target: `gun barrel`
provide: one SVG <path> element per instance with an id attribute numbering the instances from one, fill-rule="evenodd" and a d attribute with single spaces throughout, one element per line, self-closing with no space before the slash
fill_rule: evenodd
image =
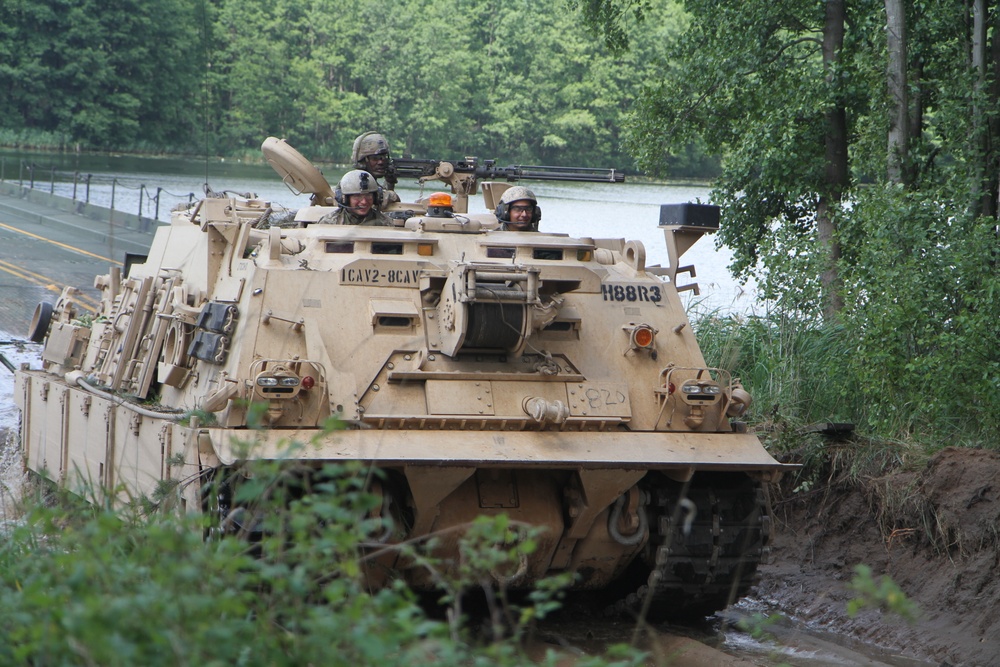
<path id="1" fill-rule="evenodd" d="M 492 178 L 503 177 L 510 181 L 525 179 L 536 180 L 624 183 L 626 174 L 618 170 L 612 169 L 525 165 L 515 165 L 502 168 L 483 168 L 494 173 L 483 174 L 485 178 Z"/>

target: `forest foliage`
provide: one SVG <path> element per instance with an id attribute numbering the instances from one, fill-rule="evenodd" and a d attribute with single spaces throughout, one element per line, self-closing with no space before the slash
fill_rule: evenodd
<path id="1" fill-rule="evenodd" d="M 870 433 L 906 440 L 996 446 L 995 432 L 1000 425 L 1000 354 L 995 343 L 1000 333 L 1000 235 L 997 216 L 1000 175 L 1000 3 L 980 0 L 957 4 L 930 0 L 796 0 L 780 3 L 685 0 L 686 27 L 669 46 L 661 76 L 643 89 L 627 125 L 626 142 L 642 169 L 664 173 L 664 157 L 697 143 L 723 162 L 711 199 L 723 208 L 720 240 L 734 250 L 733 273 L 757 278 L 768 308 L 766 317 L 748 322 L 702 321 L 702 329 L 716 348 L 715 360 L 727 359 L 764 400 L 758 419 L 770 422 L 851 421 Z M 650 0 L 578 0 L 591 28 L 614 49 L 627 53 L 634 24 L 649 24 Z"/>
<path id="2" fill-rule="evenodd" d="M 126 666 L 229 665 L 280 667 L 305 665 L 456 666 L 564 665 L 569 651 L 535 640 L 535 655 L 527 655 L 538 621 L 556 612 L 561 605 L 564 574 L 543 581 L 526 597 L 499 586 L 481 613 L 467 611 L 462 602 L 490 585 L 496 573 L 513 569 L 538 546 L 533 528 L 517 525 L 505 516 L 481 517 L 467 527 L 458 543 L 463 565 L 454 577 L 429 542 L 380 545 L 386 526 L 376 510 L 382 500 L 364 489 L 371 473 L 361 463 L 332 464 L 312 473 L 325 480 L 307 494 L 291 480 L 304 472 L 285 462 L 254 461 L 243 464 L 240 472 L 253 480 L 238 499 L 258 519 L 259 536 L 231 535 L 220 538 L 219 516 L 181 512 L 172 489 L 111 507 L 102 489 L 73 488 L 81 497 L 36 479 L 26 484 L 21 515 L 6 516 L 0 556 L 0 659 L 4 665 L 87 665 Z M 441 587 L 424 601 L 398 581 L 372 592 L 361 573 L 373 567 L 373 550 L 396 548 L 413 567 L 429 570 Z M 573 656 L 573 663 L 585 667 L 634 667 L 645 663 L 646 653 L 623 646 L 610 647 L 604 656 Z M 14 509 L 13 499 L 4 488 L 4 510 Z"/>
<path id="3" fill-rule="evenodd" d="M 649 11 L 650 22 L 632 34 L 632 50 L 615 55 L 583 28 L 578 15 L 562 2 L 477 0 L 123 0 L 107 5 L 94 0 L 35 2 L 0 0 L 0 126 L 32 136 L 42 133 L 70 147 L 126 150 L 133 147 L 221 155 L 257 150 L 264 136 L 281 136 L 306 154 L 345 163 L 355 136 L 371 128 L 386 134 L 396 155 L 497 158 L 511 162 L 631 168 L 634 163 L 622 146 L 623 123 L 641 87 L 658 77 L 665 46 L 683 26 L 683 15 L 673 2 L 658 2 Z M 685 171 L 706 174 L 714 162 L 685 152 L 674 161 Z"/>

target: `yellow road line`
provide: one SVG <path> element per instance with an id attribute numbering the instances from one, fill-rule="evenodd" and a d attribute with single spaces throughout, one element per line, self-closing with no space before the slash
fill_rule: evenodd
<path id="1" fill-rule="evenodd" d="M 0 223 L 1 228 L 28 236 L 36 239 L 41 240 L 71 251 L 115 264 L 115 260 L 77 248 L 73 246 L 49 239 L 49 238 L 31 233 L 6 224 Z"/>
<path id="2" fill-rule="evenodd" d="M 49 291 L 59 294 L 63 291 L 54 280 L 48 277 L 31 271 L 5 261 L 0 260 L 0 270 L 23 280 L 40 286 Z M 81 292 L 79 292 L 74 298 L 89 307 L 94 309 L 98 308 L 99 304 L 96 300 Z"/>
<path id="3" fill-rule="evenodd" d="M 21 273 L 20 277 L 31 280 L 39 284 L 46 284 L 54 282 L 47 276 L 32 271 L 13 263 L 4 260 L 0 260 L 0 266 L 6 266 L 11 272 L 15 271 Z"/>
<path id="4" fill-rule="evenodd" d="M 42 281 L 29 275 L 29 273 L 19 267 L 10 264 L 6 262 L 0 261 L 0 270 L 31 283 L 42 286 L 51 291 L 60 291 L 55 284 L 50 284 L 49 281 Z"/>

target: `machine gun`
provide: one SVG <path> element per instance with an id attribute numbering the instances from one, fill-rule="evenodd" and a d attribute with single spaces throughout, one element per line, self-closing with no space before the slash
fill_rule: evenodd
<path id="1" fill-rule="evenodd" d="M 623 183 L 625 179 L 624 172 L 614 169 L 521 165 L 498 166 L 495 160 L 486 160 L 480 165 L 476 157 L 467 157 L 462 160 L 452 161 L 429 159 L 393 158 L 388 166 L 385 177 L 389 189 L 394 189 L 400 177 L 414 177 L 420 184 L 435 180 L 447 183 L 456 199 L 455 211 L 466 211 L 468 196 L 476 194 L 480 180 L 515 182 L 523 179 L 534 180 Z"/>
<path id="2" fill-rule="evenodd" d="M 397 158 L 391 160 L 384 177 L 389 190 L 393 190 L 400 177 L 415 177 L 420 184 L 435 180 L 445 182 L 451 187 L 454 213 L 468 212 L 468 196 L 478 193 L 479 180 L 515 182 L 524 179 L 562 181 L 624 183 L 624 173 L 614 169 L 522 165 L 498 166 L 495 160 L 486 160 L 480 165 L 476 157 L 467 157 L 462 160 L 450 161 L 427 159 Z M 300 153 L 281 139 L 269 136 L 261 147 L 267 161 L 295 195 L 310 193 L 312 206 L 335 206 L 334 190 L 320 171 Z M 427 210 L 426 202 L 403 203 L 395 202 L 384 210 L 391 215 L 401 218 Z M 495 189 L 484 187 L 484 194 L 488 208 L 495 208 L 494 193 L 498 196 L 508 186 L 504 185 Z"/>

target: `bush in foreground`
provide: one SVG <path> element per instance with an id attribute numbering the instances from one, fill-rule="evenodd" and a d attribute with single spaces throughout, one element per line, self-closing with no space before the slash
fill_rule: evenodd
<path id="1" fill-rule="evenodd" d="M 465 625 L 432 619 L 405 588 L 393 585 L 376 592 L 366 591 L 357 576 L 365 531 L 374 531 L 357 478 L 361 471 L 341 469 L 331 482 L 293 500 L 279 494 L 262 493 L 257 509 L 266 510 L 264 538 L 254 544 L 237 538 L 205 539 L 205 517 L 178 516 L 162 511 L 145 516 L 84 503 L 74 496 L 49 492 L 47 502 L 26 498 L 23 518 L 14 524 L 0 545 L 0 664 L 63 665 L 420 665 L 511 665 L 528 663 L 517 640 L 523 633 L 474 641 Z M 469 550 L 491 568 L 497 566 L 498 553 L 517 557 L 518 544 L 507 544 L 511 527 L 504 520 L 483 522 L 470 531 Z M 280 489 L 284 470 L 274 465 L 255 469 L 254 488 Z M 540 596 L 530 609 L 511 616 L 525 622 L 554 608 L 555 594 Z M 475 570 L 470 570 L 468 582 L 450 582 L 450 593 L 478 586 Z M 621 664 L 636 664 L 638 654 L 632 653 Z M 601 658 L 581 664 L 611 664 Z M 555 664 L 553 654 L 544 662 Z"/>

